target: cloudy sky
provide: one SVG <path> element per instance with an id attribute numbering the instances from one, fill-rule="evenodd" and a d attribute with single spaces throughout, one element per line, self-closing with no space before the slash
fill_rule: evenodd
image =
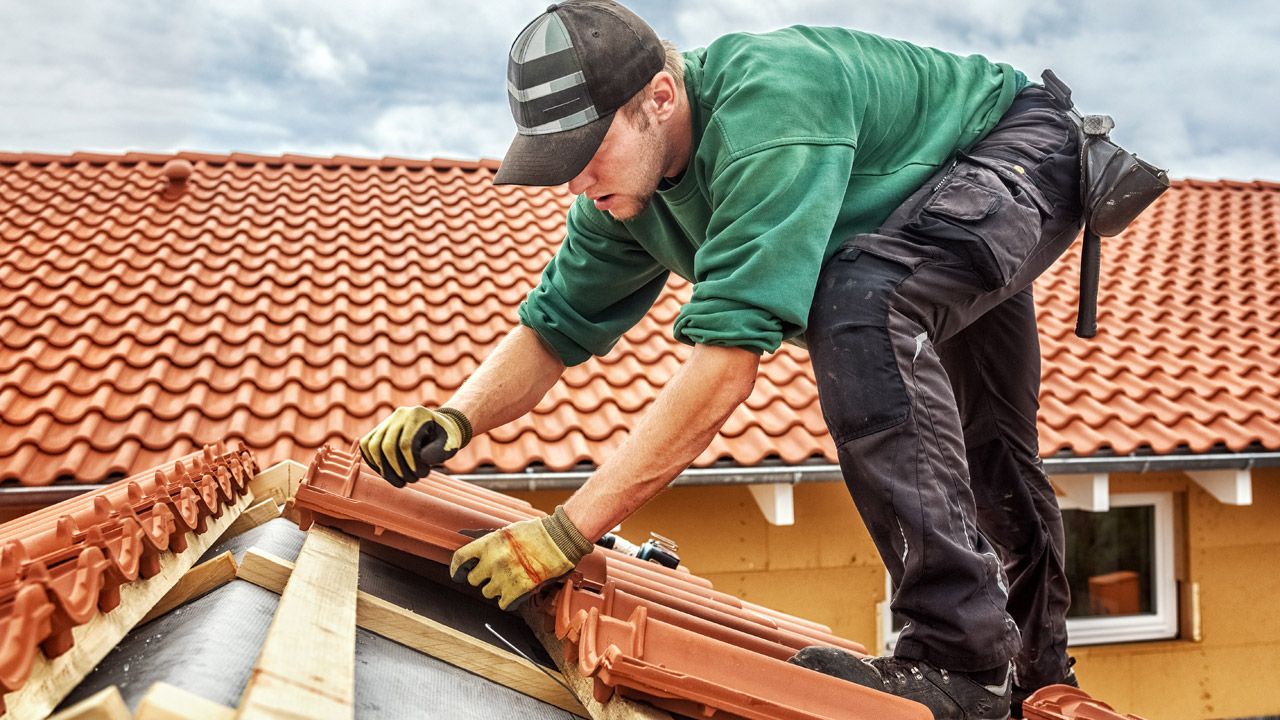
<path id="1" fill-rule="evenodd" d="M 216 2 L 0 0 L 0 26 L 9 29 L 0 50 L 0 151 L 190 151 L 463 157 L 501 157 L 514 130 L 505 101 L 505 54 L 513 38 L 546 4 L 546 0 L 384 0 L 220 0 Z M 1179 177 L 1280 180 L 1280 4 L 1270 0 L 631 0 L 629 6 L 682 48 L 697 47 L 728 31 L 764 31 L 794 23 L 842 25 L 1012 63 L 1033 77 L 1049 66 L 1074 88 L 1077 103 L 1087 112 L 1106 112 L 1117 118 L 1116 138 Z"/>

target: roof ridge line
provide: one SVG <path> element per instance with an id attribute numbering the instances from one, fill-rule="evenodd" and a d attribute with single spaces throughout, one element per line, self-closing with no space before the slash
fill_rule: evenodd
<path id="1" fill-rule="evenodd" d="M 25 162 L 38 165 L 61 163 L 122 164 L 150 164 L 161 165 L 170 160 L 177 159 L 220 165 L 234 164 L 241 165 L 267 164 L 272 165 L 293 165 L 302 167 L 321 166 L 347 166 L 361 168 L 376 167 L 386 169 L 398 168 L 447 170 L 451 169 L 474 170 L 497 170 L 501 160 L 489 158 L 471 160 L 436 157 L 425 159 L 394 156 L 375 158 L 336 154 L 328 157 L 290 153 L 267 155 L 241 152 L 213 153 L 190 151 L 159 153 L 131 151 L 122 153 L 74 152 L 68 153 L 14 152 L 0 151 L 0 165 L 10 165 Z"/>

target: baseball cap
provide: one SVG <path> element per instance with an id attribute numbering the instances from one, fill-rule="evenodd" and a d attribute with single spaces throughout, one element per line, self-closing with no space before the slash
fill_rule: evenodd
<path id="1" fill-rule="evenodd" d="M 511 47 L 508 64 L 508 99 L 518 129 L 495 177 L 495 184 L 551 186 L 568 182 L 589 163 L 611 125 L 617 110 L 631 99 L 665 66 L 665 47 L 650 27 L 628 9 L 610 0 L 569 0 L 552 5 L 521 32 Z"/>

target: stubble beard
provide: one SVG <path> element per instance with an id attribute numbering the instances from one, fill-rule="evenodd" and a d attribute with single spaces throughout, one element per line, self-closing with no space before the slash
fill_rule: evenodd
<path id="1" fill-rule="evenodd" d="M 637 219 L 647 211 L 662 180 L 666 164 L 664 148 L 657 130 L 654 125 L 641 154 L 637 159 L 636 172 L 643 177 L 644 183 L 642 191 L 631 197 L 633 208 L 622 212 L 608 211 L 614 219 L 623 222 L 630 222 Z M 646 122 L 646 130 L 650 126 Z"/>
<path id="2" fill-rule="evenodd" d="M 651 204 L 656 191 L 656 187 L 652 190 L 634 200 L 636 207 L 632 212 L 620 215 L 615 211 L 610 211 L 610 215 L 616 220 L 626 223 L 632 222 L 645 213 Z"/>

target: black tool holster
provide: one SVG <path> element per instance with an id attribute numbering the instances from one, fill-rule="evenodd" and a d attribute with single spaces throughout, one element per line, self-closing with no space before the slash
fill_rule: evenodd
<path id="1" fill-rule="evenodd" d="M 1071 90 L 1050 69 L 1042 73 L 1043 86 L 1053 95 L 1055 105 L 1069 116 L 1080 132 L 1081 188 L 1082 211 L 1085 222 L 1081 268 L 1080 293 L 1076 334 L 1083 338 L 1095 337 L 1097 330 L 1097 297 L 1099 282 L 1101 238 L 1117 235 L 1170 186 L 1167 172 L 1140 159 L 1111 140 L 1109 134 L 1115 123 L 1108 115 L 1081 115 L 1071 100 Z"/>

